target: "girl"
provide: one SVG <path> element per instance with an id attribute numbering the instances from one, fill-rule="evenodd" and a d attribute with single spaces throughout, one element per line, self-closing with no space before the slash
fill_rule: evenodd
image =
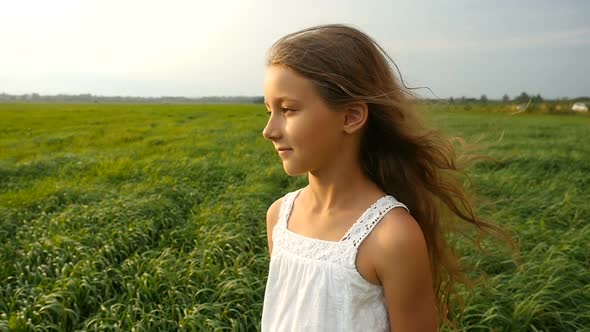
<path id="1" fill-rule="evenodd" d="M 272 142 L 288 175 L 308 174 L 309 184 L 280 198 L 269 207 L 267 214 L 267 230 L 270 264 L 264 299 L 261 327 L 263 331 L 436 331 L 443 321 L 448 323 L 447 303 L 454 280 L 464 280 L 456 258 L 445 241 L 442 214 L 447 211 L 472 225 L 505 234 L 500 228 L 476 218 L 471 204 L 458 181 L 452 175 L 461 171 L 452 144 L 437 132 L 424 128 L 413 107 L 412 96 L 401 87 L 386 59 L 390 59 L 372 38 L 355 28 L 343 25 L 324 25 L 310 28 L 290 34 L 278 40 L 269 51 L 264 87 L 265 102 L 270 117 L 262 135 Z"/>

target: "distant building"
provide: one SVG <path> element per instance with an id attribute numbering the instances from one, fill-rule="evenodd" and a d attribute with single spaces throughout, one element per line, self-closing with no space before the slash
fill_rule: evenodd
<path id="1" fill-rule="evenodd" d="M 525 109 L 527 105 L 528 104 L 520 104 L 516 105 L 512 105 L 512 109 L 515 110 L 520 111 Z"/>
<path id="2" fill-rule="evenodd" d="M 585 103 L 579 102 L 577 102 L 573 104 L 571 110 L 575 112 L 588 112 L 588 108 Z"/>

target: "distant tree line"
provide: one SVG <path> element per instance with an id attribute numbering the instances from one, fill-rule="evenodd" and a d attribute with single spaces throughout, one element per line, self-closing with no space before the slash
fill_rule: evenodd
<path id="1" fill-rule="evenodd" d="M 522 104 L 531 101 L 531 103 L 537 103 L 545 101 L 557 101 L 588 102 L 590 101 L 590 97 L 586 96 L 577 97 L 571 99 L 567 97 L 552 99 L 545 99 L 539 94 L 534 95 L 530 95 L 524 91 L 520 94 L 511 99 L 508 94 L 504 94 L 500 101 L 506 103 L 510 102 Z M 450 102 L 478 102 L 485 103 L 490 101 L 486 94 L 482 94 L 479 99 L 475 98 L 462 97 L 458 98 L 451 97 L 447 99 Z"/>
<path id="2" fill-rule="evenodd" d="M 42 95 L 35 93 L 17 95 L 0 93 L 0 103 L 4 102 L 57 103 L 145 103 L 176 104 L 191 104 L 216 103 L 225 104 L 264 103 L 264 98 L 260 96 L 210 96 L 194 98 L 173 96 L 151 97 L 117 96 L 101 96 L 89 94 L 83 94 L 71 95 L 67 94 L 47 95 Z"/>
<path id="3" fill-rule="evenodd" d="M 41 95 L 37 93 L 23 94 L 14 94 L 0 93 L 0 103 L 12 102 L 49 103 L 123 103 L 192 104 L 201 104 L 205 103 L 220 104 L 242 104 L 253 103 L 260 104 L 264 103 L 264 96 L 209 96 L 193 98 L 178 96 L 147 97 L 125 96 L 101 96 L 89 94 L 82 94 L 72 95 L 68 94 L 46 95 Z M 482 94 L 480 98 L 466 97 L 452 97 L 441 99 L 434 99 L 426 98 L 419 100 L 422 102 L 437 102 L 444 101 L 461 103 L 470 102 L 485 103 L 493 101 L 500 101 L 506 103 L 510 102 L 524 104 L 529 102 L 534 103 L 542 102 L 546 100 L 540 94 L 530 95 L 525 92 L 512 98 L 508 94 L 504 94 L 501 100 L 490 100 L 486 94 Z M 590 102 L 590 97 L 586 96 L 572 98 L 559 98 L 548 101 Z"/>

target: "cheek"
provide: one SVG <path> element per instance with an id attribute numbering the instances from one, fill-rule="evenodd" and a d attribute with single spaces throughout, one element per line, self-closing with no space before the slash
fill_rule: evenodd
<path id="1" fill-rule="evenodd" d="M 300 148 L 304 148 L 301 152 L 306 154 L 308 153 L 321 154 L 333 151 L 338 142 L 339 138 L 338 131 L 333 122 L 327 121 L 320 119 L 304 119 L 307 121 L 301 121 L 294 123 L 287 129 L 291 134 L 292 142 L 295 148 L 297 144 Z"/>

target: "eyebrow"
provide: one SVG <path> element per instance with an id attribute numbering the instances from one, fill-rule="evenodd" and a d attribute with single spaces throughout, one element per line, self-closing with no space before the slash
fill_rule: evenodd
<path id="1" fill-rule="evenodd" d="M 292 98 L 285 96 L 284 96 L 277 98 L 277 101 L 280 102 L 285 101 L 289 101 L 297 103 L 301 102 L 300 101 L 294 98 Z M 264 98 L 264 102 L 267 106 L 268 105 L 268 101 L 265 99 Z"/>

